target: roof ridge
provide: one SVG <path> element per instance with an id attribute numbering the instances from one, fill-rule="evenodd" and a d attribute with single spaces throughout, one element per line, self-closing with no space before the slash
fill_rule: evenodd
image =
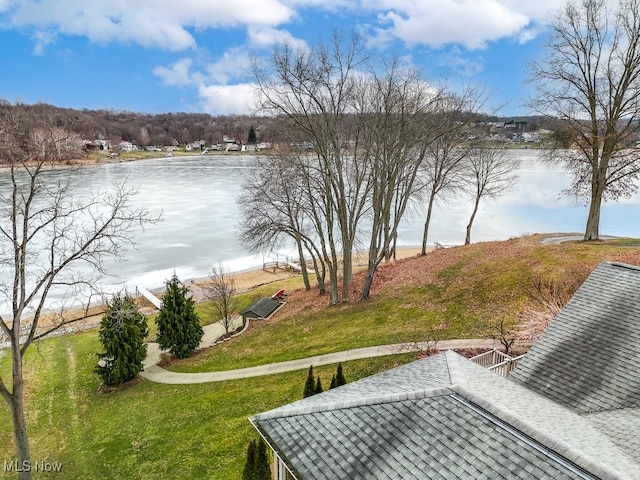
<path id="1" fill-rule="evenodd" d="M 613 267 L 625 268 L 626 269 L 638 271 L 640 272 L 640 267 L 638 266 L 616 261 L 604 260 L 600 263 L 603 263 Z"/>
<path id="2" fill-rule="evenodd" d="M 338 401 L 334 400 L 323 404 L 317 404 L 305 406 L 300 406 L 288 409 L 278 409 L 259 414 L 252 418 L 262 420 L 274 418 L 282 418 L 299 415 L 337 410 L 348 408 L 417 399 L 446 395 L 453 393 L 450 387 L 458 384 L 463 387 L 468 385 L 467 379 L 459 359 L 464 357 L 451 350 L 447 350 L 443 352 L 449 375 L 449 385 L 409 391 L 396 392 L 376 395 L 371 394 L 358 398 Z"/>
<path id="3" fill-rule="evenodd" d="M 459 360 L 461 358 L 466 358 L 458 354 L 452 350 L 446 350 L 444 353 L 446 363 L 449 373 L 450 382 L 452 386 L 458 385 L 463 386 L 468 386 L 468 384 L 465 373 Z"/>
<path id="4" fill-rule="evenodd" d="M 264 420 L 279 418 L 283 418 L 301 415 L 331 411 L 357 407 L 374 405 L 439 396 L 450 395 L 454 393 L 449 387 L 435 387 L 411 391 L 397 392 L 380 395 L 376 395 L 366 396 L 359 398 L 340 401 L 335 401 L 307 406 L 303 406 L 287 409 L 278 409 L 258 414 L 249 419 Z"/>

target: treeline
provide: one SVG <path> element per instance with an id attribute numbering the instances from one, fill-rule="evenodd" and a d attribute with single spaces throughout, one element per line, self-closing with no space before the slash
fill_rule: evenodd
<path id="1" fill-rule="evenodd" d="M 34 123 L 40 122 L 44 118 L 51 119 L 56 126 L 67 128 L 84 140 L 108 140 L 114 143 L 128 141 L 139 146 L 154 145 L 183 145 L 203 139 L 207 145 L 220 143 L 225 135 L 247 144 L 250 128 L 254 127 L 257 142 L 277 142 L 283 139 L 282 123 L 277 118 L 246 115 L 231 115 L 217 116 L 201 113 L 169 113 L 153 114 L 105 109 L 97 110 L 62 108 L 43 103 L 31 105 L 23 104 L 12 104 L 4 100 L 0 100 L 0 106 L 4 109 L 19 109 L 23 111 L 23 116 L 32 117 Z"/>
<path id="2" fill-rule="evenodd" d="M 252 126 L 256 134 L 256 141 L 273 143 L 309 140 L 305 138 L 291 138 L 291 131 L 286 130 L 286 122 L 281 116 L 224 115 L 218 116 L 202 113 L 173 112 L 154 114 L 106 109 L 96 110 L 63 108 L 43 103 L 31 105 L 19 103 L 12 104 L 0 98 L 0 107 L 6 109 L 18 108 L 23 110 L 23 115 L 31 116 L 35 123 L 44 118 L 53 119 L 53 123 L 59 127 L 67 128 L 84 140 L 110 140 L 112 144 L 127 141 L 142 147 L 148 145 L 185 145 L 191 142 L 202 140 L 208 145 L 220 143 L 225 135 L 243 143 L 249 143 L 249 134 Z M 530 129 L 541 127 L 556 130 L 564 138 L 565 134 L 558 122 L 540 117 L 518 117 L 518 120 L 525 120 Z M 473 112 L 467 112 L 460 115 L 460 120 L 466 123 L 505 121 L 514 119 Z"/>

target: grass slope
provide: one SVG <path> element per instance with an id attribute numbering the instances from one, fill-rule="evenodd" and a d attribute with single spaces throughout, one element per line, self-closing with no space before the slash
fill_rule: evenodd
<path id="1" fill-rule="evenodd" d="M 176 363 L 169 368 L 174 371 L 193 372 L 231 369 L 282 361 L 366 346 L 427 339 L 434 333 L 439 339 L 489 337 L 495 333 L 496 326 L 503 318 L 507 325 L 513 324 L 521 313 L 531 307 L 535 281 L 553 282 L 569 295 L 578 287 L 596 265 L 605 258 L 640 265 L 640 249 L 627 246 L 629 242 L 618 241 L 612 245 L 603 242 L 589 243 L 578 242 L 559 245 L 539 245 L 540 236 L 530 236 L 502 242 L 490 242 L 434 251 L 426 256 L 406 259 L 381 267 L 375 279 L 372 298 L 364 302 L 354 302 L 327 308 L 325 298 L 318 297 L 317 292 L 295 291 L 287 297 L 288 304 L 273 318 L 265 322 L 255 321 L 245 334 L 235 340 Z M 361 274 L 355 278 L 356 285 L 363 280 Z"/>
<path id="2" fill-rule="evenodd" d="M 47 340 L 30 349 L 25 365 L 28 389 L 27 404 L 33 460 L 63 462 L 62 473 L 39 474 L 39 478 L 74 479 L 161 479 L 192 478 L 240 479 L 247 441 L 256 435 L 247 420 L 249 416 L 301 398 L 306 371 L 235 381 L 197 385 L 158 385 L 143 380 L 125 390 L 109 394 L 100 393 L 98 377 L 92 372 L 100 346 L 95 331 Z M 192 371 L 233 368 L 382 343 L 401 341 L 436 327 L 441 338 L 476 336 L 487 330 L 487 324 L 501 317 L 512 321 L 530 300 L 532 282 L 538 278 L 553 279 L 563 288 L 574 289 L 602 258 L 640 265 L 638 249 L 620 245 L 575 243 L 558 246 L 539 246 L 537 236 L 519 239 L 440 250 L 425 257 L 404 260 L 382 268 L 374 285 L 372 300 L 327 308 L 325 298 L 318 298 L 315 292 L 291 292 L 288 305 L 272 320 L 255 325 L 241 337 L 172 366 L 177 370 Z M 411 360 L 411 354 L 346 363 L 347 379 L 351 381 Z M 0 405 L 0 461 L 14 459 L 9 410 L 4 403 Z M 324 386 L 328 385 L 335 366 L 318 367 Z M 7 373 L 8 365 L 6 355 L 0 358 L 1 373 Z M 0 468 L 0 478 L 12 477 Z"/>

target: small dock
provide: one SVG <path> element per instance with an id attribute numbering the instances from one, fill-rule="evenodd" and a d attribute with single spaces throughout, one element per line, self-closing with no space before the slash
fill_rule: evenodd
<path id="1" fill-rule="evenodd" d="M 297 263 L 288 260 L 287 265 L 288 267 L 293 270 L 300 273 L 302 272 L 302 270 L 301 266 Z M 312 274 L 316 273 L 313 269 L 307 268 L 307 273 Z"/>
<path id="2" fill-rule="evenodd" d="M 270 270 L 275 273 L 276 269 L 285 270 L 291 270 L 301 274 L 302 270 L 301 265 L 288 257 L 277 253 L 271 253 L 271 254 L 263 256 L 263 270 L 268 271 Z M 311 274 L 315 273 L 313 269 L 307 268 L 307 272 Z"/>
<path id="3" fill-rule="evenodd" d="M 143 287 L 136 287 L 136 291 L 142 296 L 155 306 L 156 308 L 160 309 L 162 304 L 161 300 L 158 298 L 151 292 L 147 289 Z"/>

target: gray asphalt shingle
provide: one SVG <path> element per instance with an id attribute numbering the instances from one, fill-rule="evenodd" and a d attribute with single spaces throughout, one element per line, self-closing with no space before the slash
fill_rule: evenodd
<path id="1" fill-rule="evenodd" d="M 569 479 L 585 478 L 567 466 L 550 460 L 546 453 L 521 437 L 511 434 L 464 402 L 458 394 L 452 394 L 341 409 L 328 412 L 276 417 L 259 421 L 260 428 L 291 462 L 291 466 L 305 479 L 403 479 L 436 478 L 442 479 L 481 478 L 489 469 L 492 473 L 490 478 Z M 364 421 L 372 421 L 373 432 L 367 436 L 361 426 Z M 425 444 L 419 449 L 411 448 L 416 438 L 425 439 Z"/>
<path id="2" fill-rule="evenodd" d="M 609 262 L 602 262 L 592 273 L 532 347 L 509 378 L 582 414 L 640 406 L 640 268 Z"/>

